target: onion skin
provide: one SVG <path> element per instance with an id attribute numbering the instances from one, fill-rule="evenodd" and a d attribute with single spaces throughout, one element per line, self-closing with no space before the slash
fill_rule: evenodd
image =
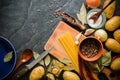
<path id="1" fill-rule="evenodd" d="M 90 8 L 96 8 L 100 6 L 101 0 L 86 0 L 87 7 Z"/>

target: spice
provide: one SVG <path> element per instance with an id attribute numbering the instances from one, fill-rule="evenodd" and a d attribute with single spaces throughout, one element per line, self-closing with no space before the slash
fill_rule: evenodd
<path id="1" fill-rule="evenodd" d="M 87 21 L 90 27 L 97 28 L 102 22 L 102 16 L 100 14 L 100 16 L 96 22 L 95 24 L 94 22 L 91 18 L 90 20 L 89 18 L 96 13 L 98 12 L 91 12 L 87 17 Z"/>
<path id="2" fill-rule="evenodd" d="M 83 42 L 80 47 L 80 50 L 82 54 L 89 58 L 94 57 L 98 52 L 100 46 L 97 44 L 99 43 L 92 39 L 87 39 L 84 41 Z"/>
<path id="3" fill-rule="evenodd" d="M 87 28 L 85 26 L 78 22 L 79 21 L 67 13 L 63 12 L 62 13 L 59 9 L 57 12 L 56 10 L 56 15 L 59 16 L 61 16 L 63 20 L 64 21 L 74 26 L 76 26 L 80 28 L 81 30 L 85 30 Z"/>

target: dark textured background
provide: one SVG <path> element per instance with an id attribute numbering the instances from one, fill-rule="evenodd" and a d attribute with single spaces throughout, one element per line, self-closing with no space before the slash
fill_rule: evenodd
<path id="1" fill-rule="evenodd" d="M 41 53 L 46 42 L 49 38 L 56 26 L 61 19 L 60 17 L 58 18 L 56 18 L 54 14 L 55 14 L 55 10 L 59 9 L 60 8 L 63 10 L 61 11 L 67 12 L 73 16 L 76 17 L 76 13 L 80 11 L 79 10 L 81 6 L 82 2 L 84 2 L 84 0 L 0 0 L 0 36 L 3 36 L 9 39 L 13 44 L 16 50 L 18 59 L 22 51 L 27 48 L 30 48 L 37 52 Z M 115 15 L 120 15 L 120 8 L 119 3 L 120 5 L 120 0 L 117 0 L 117 6 L 116 10 Z M 21 79 L 24 80 L 28 80 L 28 78 L 29 72 Z M 104 0 L 102 0 L 103 3 Z M 102 8 L 102 3 L 101 6 Z M 18 70 L 19 71 L 21 68 Z"/>

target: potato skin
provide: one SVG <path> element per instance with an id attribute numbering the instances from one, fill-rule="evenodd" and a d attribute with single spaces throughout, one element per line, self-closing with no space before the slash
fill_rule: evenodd
<path id="1" fill-rule="evenodd" d="M 120 44 L 120 29 L 118 29 L 114 31 L 113 35 L 115 40 L 117 40 Z"/>
<path id="2" fill-rule="evenodd" d="M 41 66 L 37 66 L 39 67 L 34 68 L 30 74 L 29 79 L 30 80 L 39 80 L 43 77 L 44 73 L 45 72 L 43 67 Z"/>
<path id="3" fill-rule="evenodd" d="M 116 6 L 116 0 L 104 10 L 104 12 L 106 16 L 106 18 L 110 19 L 110 17 L 111 19 L 114 14 Z M 105 0 L 104 3 L 103 7 L 104 7 L 112 0 Z"/>
<path id="4" fill-rule="evenodd" d="M 105 29 L 108 31 L 113 31 L 120 27 L 120 16 L 113 16 L 112 18 L 107 21 L 105 25 Z"/>
<path id="5" fill-rule="evenodd" d="M 75 73 L 70 71 L 65 71 L 63 74 L 63 79 L 66 80 L 80 80 L 79 76 Z"/>
<path id="6" fill-rule="evenodd" d="M 106 48 L 116 53 L 120 53 L 120 43 L 114 39 L 112 38 L 108 38 L 105 43 Z"/>
<path id="7" fill-rule="evenodd" d="M 119 57 L 114 60 L 112 62 L 110 66 L 112 70 L 116 70 L 114 71 L 120 70 L 120 57 Z"/>

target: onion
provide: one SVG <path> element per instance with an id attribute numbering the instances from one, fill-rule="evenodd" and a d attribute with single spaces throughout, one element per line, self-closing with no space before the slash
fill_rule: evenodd
<path id="1" fill-rule="evenodd" d="M 100 6 L 101 0 L 86 0 L 87 7 L 90 8 L 96 8 Z"/>
<path id="2" fill-rule="evenodd" d="M 108 37 L 108 35 L 106 31 L 102 29 L 97 30 L 94 34 L 95 37 L 98 37 L 101 41 L 102 42 L 106 41 Z"/>

